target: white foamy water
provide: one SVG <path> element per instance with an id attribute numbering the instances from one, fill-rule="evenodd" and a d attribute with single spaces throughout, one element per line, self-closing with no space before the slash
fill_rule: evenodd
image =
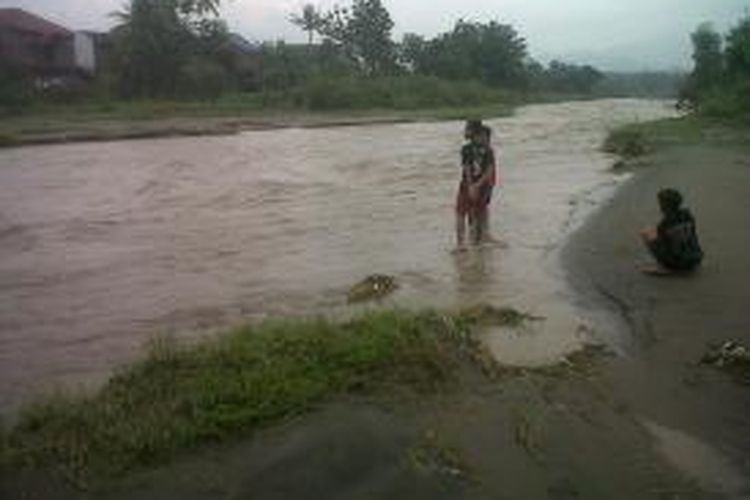
<path id="1" fill-rule="evenodd" d="M 481 303 L 514 307 L 544 318 L 519 332 L 488 332 L 487 340 L 501 361 L 522 364 L 547 363 L 586 340 L 586 318 L 574 307 L 557 254 L 569 233 L 621 182 L 609 170 L 611 160 L 597 150 L 608 129 L 623 123 L 672 116 L 673 110 L 663 101 L 609 100 L 524 107 L 513 117 L 490 121 L 495 133 L 502 183 L 491 209 L 492 234 L 504 244 L 489 245 L 458 256 L 450 255 L 454 237 L 453 203 L 460 173 L 459 160 L 463 123 L 452 122 L 250 132 L 235 136 L 64 145 L 0 151 L 0 407 L 9 408 L 37 390 L 53 384 L 102 380 L 115 367 L 134 359 L 147 338 L 167 331 L 183 337 L 209 332 L 242 319 L 304 314 L 347 314 L 346 291 L 353 284 L 371 273 L 393 274 L 403 286 L 384 305 L 451 307 Z"/>

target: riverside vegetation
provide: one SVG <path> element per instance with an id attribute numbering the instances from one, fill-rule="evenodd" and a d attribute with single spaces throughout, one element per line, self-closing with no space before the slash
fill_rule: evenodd
<path id="1" fill-rule="evenodd" d="M 708 24 L 701 24 L 692 35 L 694 68 L 683 85 L 679 105 L 689 109 L 690 113 L 681 118 L 665 120 L 642 124 L 630 124 L 611 131 L 602 146 L 603 151 L 622 157 L 625 161 L 617 164 L 623 165 L 650 152 L 655 148 L 677 143 L 702 142 L 743 146 L 750 144 L 750 17 L 745 16 L 723 37 Z"/>
<path id="2" fill-rule="evenodd" d="M 532 59 L 524 37 L 510 23 L 457 21 L 453 28 L 430 39 L 410 32 L 399 42 L 392 37 L 393 20 L 381 0 L 352 0 L 351 5 L 324 11 L 309 4 L 289 20 L 308 33 L 308 44 L 268 43 L 244 45 L 254 65 L 236 54 L 232 46 L 236 39 L 218 15 L 219 0 L 131 0 L 115 16 L 117 23 L 107 35 L 111 48 L 99 65 L 99 73 L 84 91 L 60 88 L 40 92 L 32 83 L 34 76 L 21 68 L 0 66 L 0 146 L 68 140 L 112 139 L 176 134 L 229 133 L 251 120 L 251 126 L 330 122 L 333 118 L 307 115 L 322 113 L 364 114 L 396 120 L 433 118 L 502 117 L 520 103 L 621 95 L 675 95 L 680 75 L 652 73 L 636 75 L 606 74 L 591 66 L 552 61 L 546 66 Z"/>
<path id="3" fill-rule="evenodd" d="M 47 470 L 59 475 L 78 489 L 87 490 L 143 467 L 164 463 L 180 452 L 244 436 L 268 426 L 312 410 L 330 399 L 360 395 L 428 395 L 460 388 L 462 373 L 472 372 L 491 381 L 535 371 L 498 365 L 479 340 L 479 332 L 483 326 L 519 327 L 526 321 L 540 320 L 509 308 L 479 306 L 457 312 L 387 310 L 369 313 L 347 321 L 331 321 L 323 319 L 271 320 L 258 325 L 240 326 L 227 334 L 190 345 L 178 344 L 166 338 L 154 338 L 143 359 L 115 374 L 103 387 L 93 394 L 52 396 L 25 407 L 12 427 L 2 432 L 3 466 L 15 470 Z M 538 370 L 542 377 L 588 376 L 603 351 L 589 346 L 563 359 L 559 365 Z"/>

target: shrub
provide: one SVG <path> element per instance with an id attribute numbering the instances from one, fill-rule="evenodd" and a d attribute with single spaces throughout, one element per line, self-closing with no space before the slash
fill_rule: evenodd
<path id="1" fill-rule="evenodd" d="M 632 158 L 640 156 L 647 153 L 649 148 L 645 135 L 640 128 L 630 126 L 611 131 L 604 142 L 603 149 L 606 152 L 628 158 Z"/>
<path id="2" fill-rule="evenodd" d="M 718 87 L 705 96 L 699 109 L 700 113 L 709 117 L 722 119 L 739 120 L 750 122 L 750 79 L 746 79 L 737 82 L 732 85 L 724 87 Z"/>
<path id="3" fill-rule="evenodd" d="M 181 77 L 179 87 L 179 94 L 187 98 L 215 99 L 222 95 L 231 86 L 230 77 L 226 70 L 219 64 L 209 59 L 201 58 L 197 58 L 186 64 L 181 70 Z"/>
<path id="4" fill-rule="evenodd" d="M 335 78 L 318 77 L 295 89 L 289 98 L 290 103 L 296 106 L 316 110 L 368 109 L 378 108 L 402 109 L 414 109 L 461 106 L 474 106 L 482 104 L 499 103 L 507 101 L 508 95 L 501 90 L 488 87 L 478 82 L 454 82 L 426 76 L 402 76 L 368 79 L 351 77 Z"/>
<path id="5" fill-rule="evenodd" d="M 33 95 L 33 83 L 30 78 L 17 68 L 0 63 L 0 114 L 6 113 L 13 114 L 20 112 L 31 103 Z"/>

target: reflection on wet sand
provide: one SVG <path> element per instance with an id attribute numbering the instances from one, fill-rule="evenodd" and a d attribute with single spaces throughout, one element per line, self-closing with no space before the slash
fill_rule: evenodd
<path id="1" fill-rule="evenodd" d="M 473 304 L 481 301 L 487 291 L 493 287 L 496 277 L 493 262 L 497 259 L 502 259 L 502 254 L 499 246 L 482 245 L 466 251 L 454 254 L 454 258 L 456 281 L 456 291 L 459 303 L 466 304 Z"/>

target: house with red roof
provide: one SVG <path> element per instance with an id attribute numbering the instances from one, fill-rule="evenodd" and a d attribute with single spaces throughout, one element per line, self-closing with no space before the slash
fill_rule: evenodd
<path id="1" fill-rule="evenodd" d="M 40 81 L 48 81 L 75 78 L 79 79 L 93 76 L 96 70 L 96 54 L 94 36 L 90 33 L 74 31 L 19 8 L 0 8 L 0 66 L 13 66 Z"/>

